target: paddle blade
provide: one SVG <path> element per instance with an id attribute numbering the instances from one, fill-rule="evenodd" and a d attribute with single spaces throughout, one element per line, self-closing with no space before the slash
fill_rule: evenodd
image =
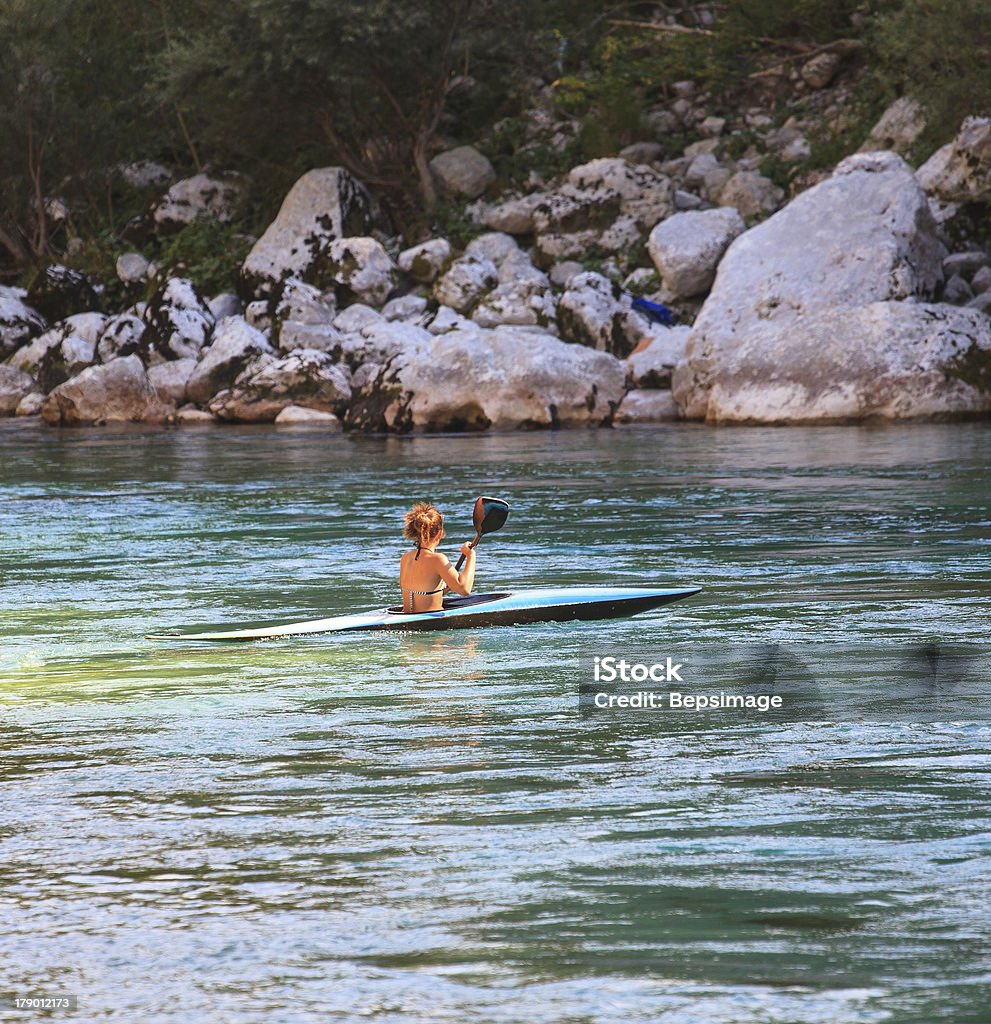
<path id="1" fill-rule="evenodd" d="M 476 536 L 472 543 L 473 547 L 477 545 L 481 538 L 485 534 L 497 531 L 505 524 L 509 513 L 509 506 L 507 502 L 501 499 L 482 496 L 477 499 L 473 511 L 473 522 L 476 532 Z M 460 572 L 466 557 L 462 554 L 455 566 L 455 571 Z"/>

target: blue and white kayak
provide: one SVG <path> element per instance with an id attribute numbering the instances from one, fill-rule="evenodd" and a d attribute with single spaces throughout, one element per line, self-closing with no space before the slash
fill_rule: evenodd
<path id="1" fill-rule="evenodd" d="M 558 621 L 609 619 L 634 615 L 697 594 L 701 588 L 574 587 L 539 589 L 445 598 L 443 610 L 419 613 L 404 613 L 401 607 L 385 608 L 364 612 L 258 628 L 237 629 L 215 632 L 150 634 L 147 639 L 177 641 L 246 641 L 324 633 L 376 630 L 437 630 Z"/>

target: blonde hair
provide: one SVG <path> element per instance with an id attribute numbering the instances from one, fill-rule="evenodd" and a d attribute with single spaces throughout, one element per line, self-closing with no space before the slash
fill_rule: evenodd
<path id="1" fill-rule="evenodd" d="M 425 546 L 438 534 L 443 532 L 443 517 L 436 507 L 427 502 L 418 502 L 406 513 L 404 527 L 404 536 L 416 543 L 418 547 Z"/>

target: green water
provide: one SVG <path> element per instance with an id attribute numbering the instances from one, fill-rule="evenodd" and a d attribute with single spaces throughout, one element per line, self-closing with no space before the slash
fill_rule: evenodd
<path id="1" fill-rule="evenodd" d="M 574 656 L 601 643 L 624 647 L 764 641 L 898 644 L 943 637 L 987 646 L 991 590 L 990 425 L 715 431 L 703 427 L 408 439 L 341 438 L 281 429 L 56 432 L 11 422 L 0 425 L 0 901 L 0 994 L 76 994 L 80 1019 L 124 1021 L 633 1022 L 987 1022 L 991 983 L 987 881 L 991 864 L 991 726 L 985 723 L 733 722 L 667 729 L 578 719 Z M 323 636 L 217 649 L 172 648 L 140 639 L 153 628 L 305 618 L 394 602 L 401 515 L 411 501 L 428 496 L 447 511 L 451 553 L 469 534 L 470 503 L 478 492 L 509 499 L 511 522 L 480 548 L 477 588 L 618 583 L 702 584 L 701 596 L 638 619 L 442 633 Z"/>

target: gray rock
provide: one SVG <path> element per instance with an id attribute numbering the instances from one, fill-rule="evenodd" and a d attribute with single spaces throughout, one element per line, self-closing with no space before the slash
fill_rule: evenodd
<path id="1" fill-rule="evenodd" d="M 343 310 L 334 318 L 333 326 L 343 333 L 352 333 L 359 332 L 365 327 L 374 323 L 382 322 L 384 318 L 381 313 L 361 303 L 354 303 Z"/>
<path id="2" fill-rule="evenodd" d="M 428 301 L 425 297 L 414 294 L 408 294 L 389 301 L 382 309 L 382 314 L 387 320 L 408 322 L 418 320 L 426 313 L 428 306 Z"/>
<path id="3" fill-rule="evenodd" d="M 564 289 L 576 275 L 584 272 L 585 268 L 580 262 L 570 260 L 554 264 L 550 269 L 549 274 L 549 278 L 552 284 L 559 288 Z"/>
<path id="4" fill-rule="evenodd" d="M 199 409 L 192 405 L 187 405 L 176 411 L 174 418 L 175 422 L 185 425 L 204 424 L 215 424 L 221 421 L 211 413 Z"/>
<path id="5" fill-rule="evenodd" d="M 698 127 L 701 134 L 708 138 L 717 138 L 722 135 L 726 125 L 726 119 L 721 117 L 713 116 L 707 116 Z"/>
<path id="6" fill-rule="evenodd" d="M 365 325 L 358 334 L 344 335 L 339 347 L 333 351 L 334 358 L 353 368 L 369 362 L 383 364 L 398 354 L 414 350 L 425 350 L 423 346 L 429 346 L 432 336 L 429 331 L 418 325 L 400 322 L 381 321 Z"/>
<path id="7" fill-rule="evenodd" d="M 701 154 L 693 159 L 685 175 L 685 185 L 696 190 L 711 201 L 715 200 L 731 177 L 731 171 L 720 163 L 713 154 Z"/>
<path id="8" fill-rule="evenodd" d="M 25 303 L 26 292 L 22 289 L 0 286 L 0 360 L 4 359 L 21 348 L 29 341 L 43 332 L 47 325 L 45 319 Z"/>
<path id="9" fill-rule="evenodd" d="M 967 304 L 969 308 L 980 310 L 983 314 L 991 314 L 991 290 L 979 293 Z"/>
<path id="10" fill-rule="evenodd" d="M 632 217 L 643 229 L 649 229 L 673 210 L 673 184 L 667 176 L 647 165 L 633 165 L 620 158 L 600 158 L 574 168 L 568 173 L 567 182 L 577 190 L 597 192 L 603 191 L 615 193 L 619 198 L 619 212 Z"/>
<path id="11" fill-rule="evenodd" d="M 494 331 L 449 332 L 434 339 L 427 350 L 415 349 L 403 353 L 387 363 L 354 397 L 347 421 L 358 429 L 399 431 L 472 430 L 592 425 L 610 421 L 624 391 L 625 375 L 622 363 L 607 354 L 563 343 L 543 332 L 519 327 L 501 327 Z"/>
<path id="12" fill-rule="evenodd" d="M 188 380 L 186 390 L 190 401 L 202 405 L 222 389 L 230 385 L 244 370 L 262 354 L 270 354 L 274 351 L 265 336 L 251 326 L 240 316 L 226 318 L 218 324 L 213 342 L 205 351 Z"/>
<path id="13" fill-rule="evenodd" d="M 270 332 L 272 328 L 271 304 L 270 299 L 251 301 L 244 310 L 244 318 L 250 326 L 264 334 Z"/>
<path id="14" fill-rule="evenodd" d="M 991 289 L 991 267 L 987 266 L 983 266 L 975 273 L 971 283 L 971 287 L 975 295 L 983 294 Z"/>
<path id="15" fill-rule="evenodd" d="M 218 321 L 226 317 L 242 314 L 243 310 L 239 299 L 234 293 L 221 293 L 208 300 L 207 307 L 214 320 Z"/>
<path id="16" fill-rule="evenodd" d="M 122 179 L 130 186 L 137 189 L 147 189 L 167 184 L 172 178 L 172 173 L 169 169 L 158 163 L 150 160 L 142 160 L 122 166 L 118 169 Z"/>
<path id="17" fill-rule="evenodd" d="M 827 87 L 835 76 L 843 59 L 840 54 L 833 52 L 829 52 L 816 55 L 806 62 L 801 68 L 800 73 L 803 81 L 813 89 L 822 89 Z"/>
<path id="18" fill-rule="evenodd" d="M 685 298 L 707 292 L 712 283 L 719 262 L 731 242 L 745 230 L 745 224 L 736 209 L 725 207 L 708 210 L 675 214 L 656 226 L 649 237 L 648 251 L 664 285 L 678 298 Z"/>
<path id="19" fill-rule="evenodd" d="M 957 305 L 961 305 L 967 303 L 974 297 L 974 293 L 964 278 L 956 274 L 948 280 L 945 285 L 942 298 L 944 302 Z"/>
<path id="20" fill-rule="evenodd" d="M 516 259 L 523 255 L 521 250 L 515 239 L 510 234 L 499 232 L 490 232 L 477 237 L 468 244 L 463 255 L 484 260 L 490 260 L 497 268 L 501 268 L 504 262 L 510 259 Z"/>
<path id="21" fill-rule="evenodd" d="M 301 349 L 307 349 L 332 353 L 339 352 L 345 335 L 330 324 L 307 324 L 294 321 L 288 321 L 283 324 L 279 333 L 278 348 L 283 352 L 289 352 Z"/>
<path id="22" fill-rule="evenodd" d="M 468 320 L 448 307 L 440 305 L 430 320 L 425 326 L 431 335 L 438 335 L 448 333 L 454 330 L 470 330 L 473 325 L 472 321 Z"/>
<path id="23" fill-rule="evenodd" d="M 670 389 L 674 368 L 684 359 L 691 328 L 685 325 L 668 328 L 658 326 L 652 329 L 651 334 L 644 338 L 633 353 L 627 359 L 628 377 L 632 388 L 649 390 Z"/>
<path id="24" fill-rule="evenodd" d="M 24 398 L 33 393 L 40 393 L 37 384 L 32 376 L 12 366 L 0 364 L 0 417 L 6 417 L 13 416 Z"/>
<path id="25" fill-rule="evenodd" d="M 719 201 L 722 205 L 735 207 L 745 220 L 776 211 L 784 199 L 784 191 L 769 179 L 756 172 L 748 171 L 740 171 L 731 176 L 718 194 Z"/>
<path id="26" fill-rule="evenodd" d="M 330 282 L 322 264 L 331 244 L 335 239 L 365 235 L 371 225 L 371 200 L 365 188 L 343 168 L 329 167 L 309 171 L 298 180 L 287 195 L 276 218 L 253 247 L 242 268 L 242 276 L 248 288 L 258 293 L 269 291 L 274 283 L 295 276 L 324 289 Z"/>
<path id="27" fill-rule="evenodd" d="M 632 310 L 632 299 L 607 278 L 595 272 L 587 272 L 576 276 L 569 283 L 568 288 L 558 303 L 557 318 L 562 337 L 568 341 L 607 352 L 624 359 L 650 331 L 648 322 Z"/>
<path id="28" fill-rule="evenodd" d="M 143 355 L 143 347 L 142 340 L 146 326 L 144 321 L 136 315 L 125 313 L 110 318 L 101 331 L 97 345 L 97 355 L 100 362 L 107 363 L 114 359 L 134 354 Z"/>
<path id="29" fill-rule="evenodd" d="M 693 193 L 682 190 L 676 190 L 675 195 L 675 208 L 679 211 L 697 210 L 704 202 L 701 198 Z"/>
<path id="30" fill-rule="evenodd" d="M 247 183 L 243 176 L 232 172 L 214 175 L 202 173 L 174 183 L 153 211 L 152 218 L 158 230 L 178 230 L 200 219 L 214 219 L 224 223 L 230 223 L 244 197 Z"/>
<path id="31" fill-rule="evenodd" d="M 136 252 L 122 253 L 117 259 L 115 268 L 118 279 L 124 284 L 129 286 L 143 283 L 147 280 L 150 263 L 144 256 Z"/>
<path id="32" fill-rule="evenodd" d="M 24 396 L 17 406 L 15 415 L 21 417 L 40 416 L 45 399 L 45 397 L 40 391 L 32 391 Z"/>
<path id="33" fill-rule="evenodd" d="M 706 419 L 719 423 L 791 423 L 943 417 L 991 412 L 991 322 L 981 311 L 959 307 L 898 302 L 877 302 L 842 311 L 842 316 L 822 307 L 793 322 L 786 332 L 777 324 L 761 324 L 740 338 L 732 351 L 725 352 L 710 377 Z M 686 407 L 676 382 L 674 395 L 684 413 Z"/>
<path id="34" fill-rule="evenodd" d="M 949 201 L 988 202 L 991 198 L 991 117 L 972 117 L 965 120 L 953 143 L 937 151 L 917 172 L 918 181 L 927 192 Z"/>
<path id="35" fill-rule="evenodd" d="M 462 314 L 469 312 L 485 294 L 493 289 L 499 284 L 498 269 L 492 261 L 483 257 L 465 256 L 454 262 L 443 276 L 436 283 L 433 293 L 435 299 L 441 304 L 449 307 Z"/>
<path id="36" fill-rule="evenodd" d="M 534 231 L 534 213 L 545 197 L 537 192 L 521 197 L 513 198 L 491 207 L 486 212 L 483 223 L 491 230 L 521 236 L 531 235 Z"/>
<path id="37" fill-rule="evenodd" d="M 186 358 L 161 364 L 150 368 L 147 372 L 148 379 L 160 397 L 172 402 L 175 406 L 182 406 L 188 401 L 187 384 L 197 364 L 196 359 Z"/>
<path id="38" fill-rule="evenodd" d="M 446 239 L 431 239 L 401 252 L 398 258 L 399 268 L 420 284 L 432 284 L 442 272 L 451 257 L 451 245 Z"/>
<path id="39" fill-rule="evenodd" d="M 42 407 L 42 415 L 46 423 L 53 425 L 73 426 L 117 422 L 161 422 L 172 412 L 173 406 L 162 401 L 149 380 L 140 359 L 135 355 L 114 360 L 109 363 L 90 367 L 56 388 L 49 394 Z"/>
<path id="40" fill-rule="evenodd" d="M 942 279 L 942 261 L 945 255 L 925 197 L 904 161 L 893 153 L 859 154 L 840 163 L 833 177 L 800 194 L 780 212 L 737 238 L 723 256 L 712 291 L 695 321 L 685 361 L 677 367 L 673 381 L 674 395 L 687 418 L 706 418 L 709 391 L 724 362 L 733 360 L 744 339 L 758 336 L 769 339 L 781 358 L 787 358 L 787 340 L 803 321 L 821 313 L 824 320 L 844 321 L 852 310 L 878 301 L 931 298 Z"/>
<path id="41" fill-rule="evenodd" d="M 430 161 L 429 167 L 441 191 L 448 196 L 474 199 L 483 194 L 490 184 L 495 181 L 495 172 L 489 160 L 472 146 L 461 146 L 438 155 Z"/>
<path id="42" fill-rule="evenodd" d="M 329 327 L 338 313 L 334 297 L 296 278 L 288 278 L 284 285 L 271 322 L 271 341 L 285 351 L 308 346 L 299 344 L 298 338 L 309 333 L 311 327 Z M 292 341 L 283 342 L 283 334 L 292 335 Z M 254 323 L 258 329 L 263 330 L 259 323 Z"/>
<path id="43" fill-rule="evenodd" d="M 336 364 L 328 353 L 309 350 L 299 350 L 280 358 L 264 357 L 241 373 L 229 389 L 218 394 L 209 404 L 209 411 L 223 420 L 242 422 L 272 422 L 287 407 L 293 405 L 335 414 L 342 413 L 351 397 L 350 376 L 347 368 Z"/>
<path id="44" fill-rule="evenodd" d="M 295 405 L 289 405 L 282 409 L 276 417 L 274 421 L 276 425 L 291 426 L 319 427 L 326 432 L 339 433 L 342 429 L 341 420 L 332 413 Z"/>
<path id="45" fill-rule="evenodd" d="M 179 278 L 169 278 L 148 303 L 144 317 L 146 325 L 142 343 L 160 358 L 156 361 L 198 357 L 211 334 L 214 324 L 213 316 L 190 280 Z"/>
<path id="46" fill-rule="evenodd" d="M 871 130 L 861 149 L 862 152 L 889 150 L 904 153 L 915 143 L 925 128 L 925 119 L 923 110 L 915 101 L 907 97 L 901 97 L 891 104 Z"/>
<path id="47" fill-rule="evenodd" d="M 943 260 L 943 267 L 944 275 L 949 278 L 955 275 L 966 276 L 972 275 L 980 268 L 987 267 L 991 262 L 987 254 L 982 251 L 971 251 L 950 254 Z"/>
<path id="48" fill-rule="evenodd" d="M 627 146 L 620 150 L 619 156 L 632 164 L 648 164 L 661 158 L 663 151 L 661 144 L 655 141 L 642 141 Z"/>
<path id="49" fill-rule="evenodd" d="M 325 272 L 328 278 L 337 285 L 338 298 L 343 302 L 356 300 L 374 306 L 382 306 L 396 286 L 397 281 L 395 265 L 382 244 L 373 238 L 367 237 L 348 237 L 332 241 L 328 247 L 325 264 Z"/>
<path id="50" fill-rule="evenodd" d="M 615 419 L 617 423 L 630 425 L 677 421 L 681 416 L 669 390 L 631 390 L 624 397 L 618 408 Z"/>

